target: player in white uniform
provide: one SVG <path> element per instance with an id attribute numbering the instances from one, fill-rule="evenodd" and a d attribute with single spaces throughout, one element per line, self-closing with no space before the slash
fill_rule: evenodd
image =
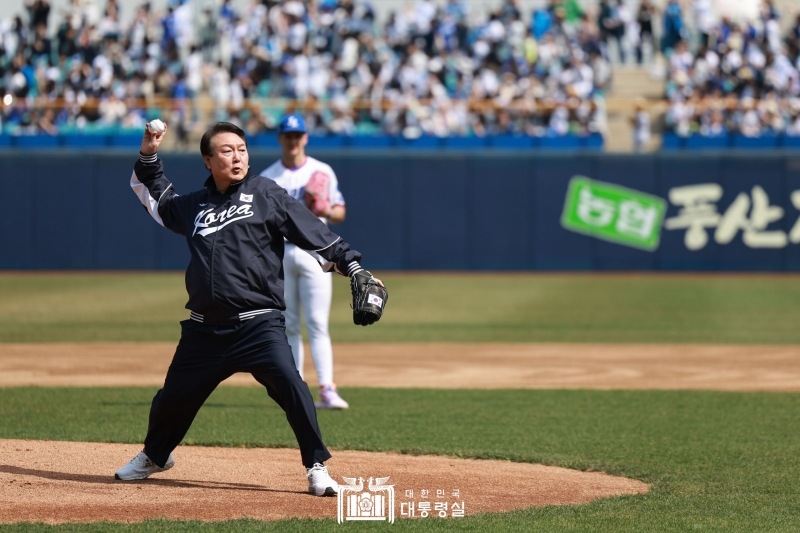
<path id="1" fill-rule="evenodd" d="M 319 389 L 319 399 L 316 403 L 316 408 L 335 409 L 345 409 L 350 406 L 340 397 L 333 381 L 333 361 L 332 346 L 328 328 L 332 294 L 332 275 L 323 271 L 317 259 L 309 253 L 287 242 L 284 257 L 286 334 L 293 353 L 298 371 L 303 375 L 304 353 L 301 330 L 301 307 L 305 315 L 312 356 L 318 377 Z M 282 148 L 282 157 L 259 175 L 274 180 L 296 199 L 304 202 L 324 222 L 335 224 L 343 221 L 346 213 L 344 199 L 338 188 L 338 182 L 335 174 L 330 166 L 305 154 L 308 137 L 302 116 L 288 115 L 280 123 L 278 140 Z M 318 184 L 320 179 L 327 181 L 326 193 L 316 196 L 327 196 L 327 201 L 315 202 L 305 189 L 313 178 Z"/>

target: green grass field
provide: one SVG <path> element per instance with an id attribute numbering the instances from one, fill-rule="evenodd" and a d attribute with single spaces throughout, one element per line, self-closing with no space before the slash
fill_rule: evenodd
<path id="1" fill-rule="evenodd" d="M 345 278 L 335 277 L 330 332 L 334 342 L 571 342 L 800 344 L 800 276 L 623 275 L 504 274 L 492 273 L 468 275 L 378 273 L 391 290 L 385 320 L 370 328 L 353 328 L 349 305 L 349 286 Z M 178 321 L 188 318 L 182 273 L 0 275 L 0 342 L 111 341 L 177 341 L 180 331 Z"/>
<path id="2" fill-rule="evenodd" d="M 168 531 L 316 531 L 347 530 L 450 531 L 687 532 L 800 532 L 800 394 L 695 392 L 682 391 L 394 390 L 361 388 L 342 391 L 353 407 L 347 412 L 320 412 L 320 422 L 327 443 L 333 448 L 503 459 L 596 470 L 632 477 L 653 484 L 650 494 L 606 499 L 582 506 L 544 508 L 455 519 L 398 520 L 394 525 L 336 524 L 335 520 L 239 521 L 216 523 L 153 521 L 136 524 L 61 525 L 19 524 L 0 526 L 0 531 Z M 734 343 L 794 344 L 800 342 L 800 285 L 796 276 L 510 275 L 387 274 L 381 275 L 391 290 L 386 319 L 373 328 L 357 328 L 350 323 L 346 280 L 336 281 L 332 320 L 333 341 L 597 342 Z M 109 341 L 177 341 L 185 297 L 180 274 L 45 274 L 0 276 L 0 342 Z M 153 388 L 0 388 L 0 438 L 119 442 L 142 442 Z M 186 440 L 188 444 L 235 446 L 296 446 L 282 413 L 260 388 L 227 387 L 217 390 L 200 412 Z"/>
<path id="3" fill-rule="evenodd" d="M 800 396 L 793 394 L 691 392 L 567 391 L 470 391 L 350 389 L 344 391 L 353 408 L 347 412 L 320 412 L 320 424 L 331 448 L 421 453 L 480 458 L 496 458 L 597 470 L 637 478 L 652 484 L 652 492 L 642 496 L 613 498 L 581 506 L 548 508 L 454 519 L 402 521 L 380 527 L 401 531 L 640 531 L 796 532 L 800 523 L 800 416 Z M 142 442 L 153 388 L 88 389 L 0 388 L 0 437 L 83 441 Z M 260 388 L 219 388 L 200 412 L 186 439 L 191 444 L 238 446 L 297 446 L 281 412 Z M 242 522 L 202 526 L 204 531 L 284 530 L 329 531 L 334 527 L 362 529 L 354 525 L 338 526 L 333 519 L 324 521 Z M 112 531 L 183 530 L 176 522 L 95 526 L 93 531 Z M 70 527 L 4 526 L 5 531 L 51 530 L 70 531 Z"/>

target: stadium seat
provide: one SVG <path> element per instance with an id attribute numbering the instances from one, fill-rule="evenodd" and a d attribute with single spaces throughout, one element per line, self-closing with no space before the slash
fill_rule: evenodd
<path id="1" fill-rule="evenodd" d="M 369 121 L 359 121 L 355 126 L 355 136 L 374 135 L 381 135 L 381 130 L 380 125 Z"/>
<path id="2" fill-rule="evenodd" d="M 20 135 L 13 138 L 13 146 L 21 148 L 47 148 L 58 147 L 60 143 L 60 140 L 58 136 L 48 135 Z"/>
<path id="3" fill-rule="evenodd" d="M 368 136 L 354 136 L 350 138 L 350 146 L 356 148 L 382 148 L 394 146 L 394 140 L 391 136 L 385 135 L 372 135 Z"/>
<path id="4" fill-rule="evenodd" d="M 686 139 L 686 148 L 690 150 L 717 149 L 722 149 L 730 147 L 730 137 L 727 133 L 722 135 L 710 136 L 705 136 L 697 134 L 692 135 Z"/>
<path id="5" fill-rule="evenodd" d="M 686 139 L 677 135 L 673 132 L 664 132 L 662 136 L 662 150 L 677 150 L 681 149 L 685 147 Z"/>
<path id="6" fill-rule="evenodd" d="M 445 148 L 460 149 L 464 149 L 483 148 L 488 146 L 489 139 L 485 137 L 473 136 L 452 136 L 444 138 L 444 144 Z"/>
<path id="7" fill-rule="evenodd" d="M 74 134 L 61 135 L 61 141 L 62 145 L 72 147 L 104 147 L 108 145 L 108 136 L 104 134 L 82 134 L 78 133 Z M 139 143 L 141 143 L 141 135 L 139 135 Z"/>
<path id="8" fill-rule="evenodd" d="M 263 110 L 264 115 L 267 120 L 275 124 L 279 124 L 283 118 L 287 110 L 283 107 L 277 108 L 271 107 Z"/>
<path id="9" fill-rule="evenodd" d="M 272 85 L 272 80 L 263 79 L 258 85 L 256 91 L 258 98 L 268 98 L 270 94 Z"/>
<path id="10" fill-rule="evenodd" d="M 12 143 L 11 140 L 12 142 L 11 136 L 6 134 L 0 134 L 0 147 L 10 147 Z"/>
<path id="11" fill-rule="evenodd" d="M 573 135 L 564 135 L 566 136 L 543 137 L 541 140 L 541 148 L 548 150 L 563 150 L 578 149 L 581 145 L 581 138 Z"/>
<path id="12" fill-rule="evenodd" d="M 526 135 L 521 135 L 502 134 L 489 137 L 489 146 L 494 149 L 528 149 L 533 148 L 534 138 Z"/>
<path id="13" fill-rule="evenodd" d="M 739 134 L 733 135 L 733 146 L 736 148 L 751 149 L 775 149 L 779 147 L 779 137 L 770 133 L 766 133 L 758 137 L 749 137 Z"/>
<path id="14" fill-rule="evenodd" d="M 341 135 L 309 135 L 308 146 L 312 148 L 339 148 L 344 146 L 347 144 L 348 138 Z"/>

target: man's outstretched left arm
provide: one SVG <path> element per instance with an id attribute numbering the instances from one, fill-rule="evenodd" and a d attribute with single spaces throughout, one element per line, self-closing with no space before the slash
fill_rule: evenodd
<path id="1" fill-rule="evenodd" d="M 350 249 L 350 245 L 333 232 L 301 203 L 293 198 L 281 187 L 270 180 L 266 180 L 268 184 L 268 196 L 271 202 L 272 219 L 270 221 L 288 241 L 317 257 L 324 271 L 335 271 L 348 277 L 361 270 L 360 264 L 361 256 L 359 252 Z"/>
<path id="2" fill-rule="evenodd" d="M 307 209 L 304 205 L 288 195 L 284 189 L 271 182 L 268 194 L 272 204 L 273 217 L 272 224 L 280 229 L 281 234 L 298 247 L 316 256 L 325 272 L 334 270 L 350 278 L 352 298 L 353 320 L 356 325 L 368 326 L 380 320 L 388 300 L 388 292 L 382 282 L 360 266 L 361 254 L 354 250 Z"/>

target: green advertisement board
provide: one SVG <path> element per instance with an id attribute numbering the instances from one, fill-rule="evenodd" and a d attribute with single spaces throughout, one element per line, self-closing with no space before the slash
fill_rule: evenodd
<path id="1" fill-rule="evenodd" d="M 657 249 L 659 245 L 661 228 L 666 209 L 666 203 L 662 198 L 616 185 L 593 180 L 583 176 L 575 176 L 570 181 L 561 220 L 562 226 L 566 229 L 619 244 L 650 251 Z"/>

